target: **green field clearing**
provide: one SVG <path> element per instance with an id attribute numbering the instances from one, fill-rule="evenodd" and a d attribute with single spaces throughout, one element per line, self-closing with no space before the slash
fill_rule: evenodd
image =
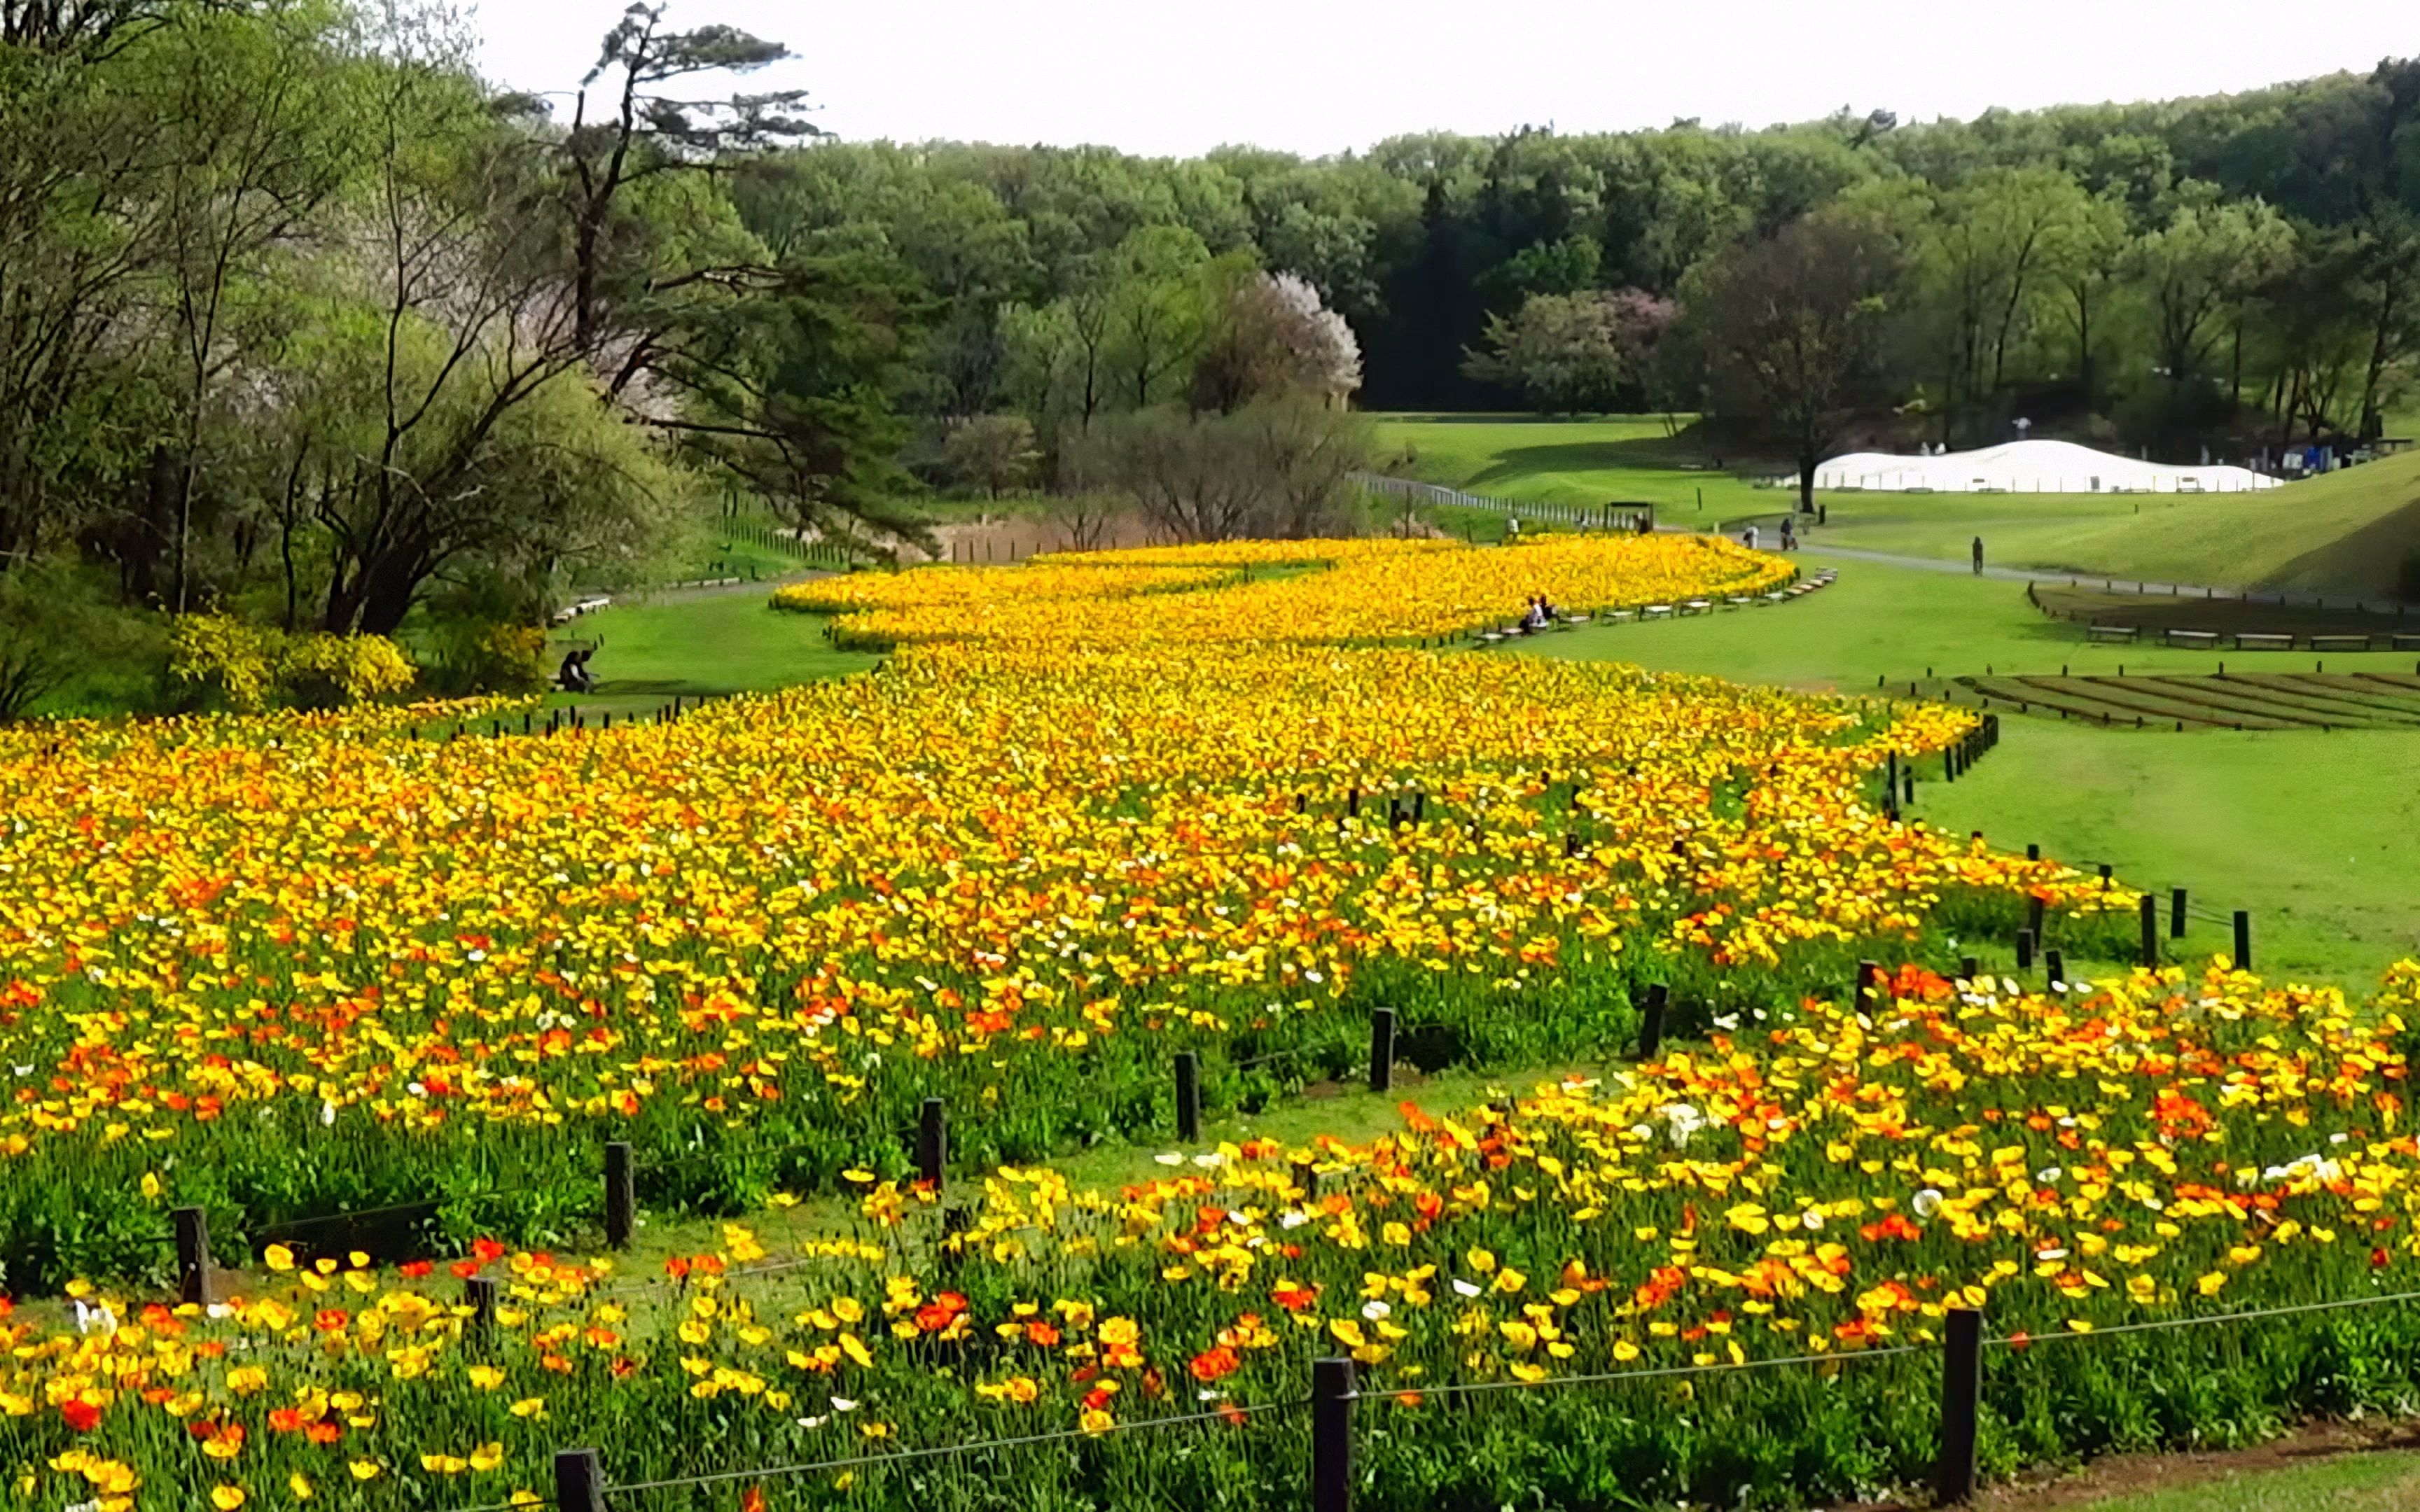
<path id="1" fill-rule="evenodd" d="M 1958 783 L 1919 782 L 1914 816 L 2012 849 L 2033 843 L 2067 861 L 2115 864 L 2122 880 L 2146 887 L 2187 887 L 2203 910 L 2254 912 L 2257 965 L 2281 975 L 2364 988 L 2396 959 L 2420 949 L 2420 901 L 2404 880 L 2420 872 L 2420 735 L 2385 730 L 2174 733 L 2173 722 L 2142 732 L 2015 716 L 2009 708 L 1999 748 Z M 2041 616 L 2016 583 L 1848 561 L 1834 586 L 1789 604 L 1660 623 L 1591 626 L 1522 643 L 1521 654 L 1607 659 L 1809 689 L 1891 693 L 1933 692 L 1951 676 L 2084 676 L 2209 675 L 2225 659 L 2233 684 L 2244 656 L 2140 645 L 2086 644 L 2078 626 Z M 2329 677 L 2368 672 L 2412 680 L 2410 654 L 2329 655 Z M 2196 920 L 2184 943 L 2191 954 L 2217 953 L 2229 946 L 2225 928 Z M 2009 960 L 2004 942 L 1986 961 Z"/>
<path id="2" fill-rule="evenodd" d="M 1829 524 L 1818 533 L 1822 544 L 1961 561 L 1978 533 L 1993 564 L 2167 582 L 2313 593 L 2382 601 L 2395 596 L 2401 562 L 2420 549 L 2420 455 L 2408 455 L 2276 489 L 2228 495 L 1934 495 L 1826 493 Z"/>
<path id="3" fill-rule="evenodd" d="M 1520 417 L 1379 416 L 1375 431 L 1382 458 L 1408 453 L 1410 476 L 1483 495 L 1590 507 L 1619 501 L 1655 502 L 1666 521 L 1684 526 L 1777 512 L 1786 506 L 1785 495 L 1741 481 L 1718 466 L 1692 438 L 1669 436 L 1662 416 L 1617 416 L 1559 423 Z"/>
<path id="4" fill-rule="evenodd" d="M 1818 545 L 1962 561 L 1979 533 L 1993 564 L 2155 581 L 2329 594 L 2381 601 L 2394 596 L 2403 559 L 2420 552 L 2420 452 L 2253 495 L 1917 495 L 1828 491 L 1821 495 L 1830 519 L 1813 537 Z M 1383 416 L 1376 426 L 1383 452 L 1409 452 L 1413 476 L 1479 493 L 1583 505 L 1630 498 L 1662 504 L 1666 524 L 1711 526 L 1776 517 L 1789 507 L 1787 494 L 1747 484 L 1716 467 L 1693 437 L 1668 438 L 1661 416 L 1620 416 L 1566 423 L 1502 416 Z"/>
<path id="5" fill-rule="evenodd" d="M 650 712 L 677 696 L 693 699 L 759 691 L 866 670 L 879 659 L 867 654 L 836 649 L 825 638 L 822 617 L 777 611 L 768 607 L 768 587 L 690 592 L 609 608 L 561 627 L 551 638 L 548 671 L 569 645 L 602 642 L 593 664 L 600 690 L 592 697 L 552 696 L 552 702 L 624 716 Z"/>

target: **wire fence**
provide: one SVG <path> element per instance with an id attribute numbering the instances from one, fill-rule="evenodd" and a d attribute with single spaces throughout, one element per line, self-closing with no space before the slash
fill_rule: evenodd
<path id="1" fill-rule="evenodd" d="M 1944 1336 L 1931 1341 L 1729 1361 L 1523 1379 L 1519 1377 L 1391 1386 L 1360 1384 L 1351 1360 L 1329 1357 L 1313 1362 L 1310 1396 L 1245 1406 L 1229 1404 L 1199 1412 L 1004 1438 L 965 1441 L 855 1456 L 609 1483 L 597 1449 L 569 1447 L 556 1453 L 554 1492 L 451 1512 L 509 1512 L 516 1506 L 552 1505 L 569 1512 L 609 1512 L 628 1499 L 659 1492 L 881 1469 L 940 1459 L 1083 1443 L 1217 1423 L 1241 1429 L 1262 1419 L 1310 1412 L 1311 1512 L 1352 1512 L 1353 1476 L 1337 1473 L 1352 1464 L 1356 1404 L 1419 1406 L 1433 1400 L 1507 1393 L 1527 1394 L 1811 1368 L 1837 1370 L 1923 1356 L 1941 1360 L 1940 1425 L 1933 1478 L 1936 1504 L 1962 1503 L 1976 1488 L 1984 1349 L 2019 1351 L 2054 1342 L 2084 1346 L 2138 1334 L 2227 1326 L 2420 1302 L 2420 1291 L 2401 1291 L 2043 1334 L 1984 1335 L 1980 1311 L 1958 1306 L 1946 1310 Z"/>

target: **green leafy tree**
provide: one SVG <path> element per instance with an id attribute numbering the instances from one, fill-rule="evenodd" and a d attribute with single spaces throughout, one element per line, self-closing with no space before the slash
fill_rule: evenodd
<path id="1" fill-rule="evenodd" d="M 1531 408 L 1557 415 L 1607 409 L 1614 406 L 1626 377 L 1621 340 L 1625 313 L 1618 295 L 1595 290 L 1574 294 L 1529 294 L 1513 316 L 1490 316 L 1480 348 L 1466 355 L 1465 371 L 1471 377 L 1515 393 Z"/>
<path id="2" fill-rule="evenodd" d="M 1773 237 L 1739 244 L 1699 270 L 1683 299 L 1700 350 L 1706 353 L 1716 395 L 1764 421 L 1790 447 L 1799 465 L 1800 509 L 1812 513 L 1815 467 L 1860 407 L 1874 397 L 1879 332 L 1901 269 L 1897 249 L 1870 227 L 1849 218 L 1818 214 L 1790 224 Z"/>

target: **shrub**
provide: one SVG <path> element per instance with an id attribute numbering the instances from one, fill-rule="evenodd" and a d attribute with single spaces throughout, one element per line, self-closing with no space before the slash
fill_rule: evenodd
<path id="1" fill-rule="evenodd" d="M 194 614 L 178 617 L 171 630 L 169 672 L 175 681 L 189 687 L 218 694 L 232 707 L 249 713 L 264 707 L 275 685 L 273 633 L 222 614 Z"/>
<path id="2" fill-rule="evenodd" d="M 280 650 L 276 672 L 290 701 L 308 707 L 333 707 L 378 699 L 411 687 L 418 671 L 400 646 L 387 638 L 367 635 L 341 636 L 317 634 L 287 640 Z"/>
<path id="3" fill-rule="evenodd" d="M 239 711 L 255 712 L 278 697 L 312 708 L 365 702 L 404 690 L 415 681 L 417 669 L 399 645 L 384 637 L 318 634 L 296 638 L 218 613 L 178 617 L 171 632 L 171 678 L 189 688 L 216 695 Z"/>

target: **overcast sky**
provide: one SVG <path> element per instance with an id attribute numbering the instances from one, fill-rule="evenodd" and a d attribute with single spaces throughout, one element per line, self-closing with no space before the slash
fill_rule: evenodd
<path id="1" fill-rule="evenodd" d="M 1903 120 L 1972 116 L 1983 109 L 2234 91 L 2420 53 L 2420 14 L 2408 0 L 2327 0 L 2306 7 L 2249 0 L 886 0 L 828 6 L 789 0 L 673 0 L 673 25 L 729 22 L 788 43 L 801 56 L 751 79 L 750 89 L 809 88 L 822 126 L 846 138 L 1109 145 L 1147 154 L 1189 154 L 1237 142 L 1322 155 L 1430 128 L 1481 134 L 1548 122 L 1564 133 L 1657 127 L 1683 116 L 1755 126 L 1823 116 L 1842 105 L 1896 110 Z M 480 0 L 485 69 L 494 81 L 529 89 L 573 90 L 626 0 Z"/>

